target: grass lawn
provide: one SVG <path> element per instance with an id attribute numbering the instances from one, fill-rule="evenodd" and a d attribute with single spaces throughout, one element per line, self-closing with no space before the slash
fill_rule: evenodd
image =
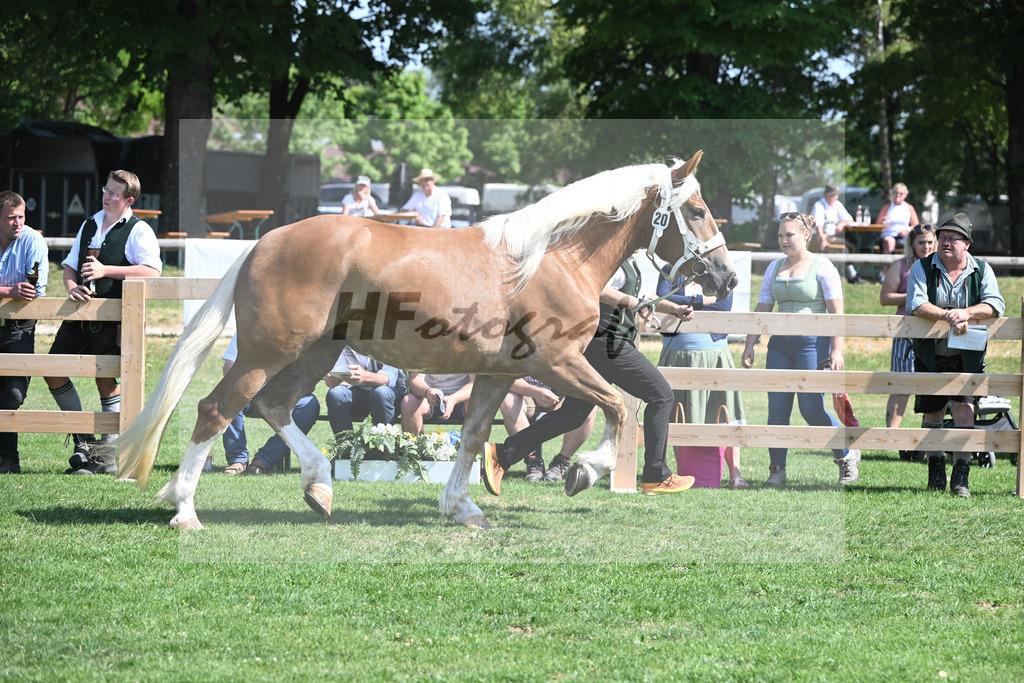
<path id="1" fill-rule="evenodd" d="M 993 469 L 972 469 L 970 500 L 925 491 L 926 467 L 885 452 L 866 452 L 859 482 L 842 492 L 835 486 L 836 468 L 821 451 L 792 451 L 788 465 L 792 486 L 782 490 L 699 490 L 657 498 L 609 493 L 606 482 L 569 500 L 558 485 L 529 485 L 516 470 L 497 499 L 477 485 L 470 490 L 497 529 L 483 532 L 459 528 L 436 511 L 440 485 L 336 482 L 333 516 L 321 521 L 303 503 L 296 472 L 250 479 L 207 474 L 200 483 L 196 504 L 206 531 L 179 533 L 166 527 L 172 511 L 153 502 L 153 494 L 172 474 L 193 426 L 196 402 L 219 378 L 221 364 L 212 354 L 173 418 L 148 492 L 104 477 L 63 477 L 70 450 L 57 435 L 22 435 L 23 475 L 0 476 L 0 679 L 240 680 L 319 678 L 377 680 L 753 679 L 758 680 L 1016 680 L 1024 669 L 1024 579 L 1019 571 L 1024 543 L 1020 500 L 1011 494 L 1015 472 L 1003 455 Z M 886 340 L 849 340 L 846 363 L 855 370 L 889 366 Z M 848 311 L 879 312 L 877 284 L 848 288 Z M 149 339 L 147 381 L 153 386 L 175 339 Z M 883 425 L 884 397 L 854 396 L 861 424 Z M 742 461 L 750 482 L 761 482 L 768 471 L 765 449 L 744 449 Z M 1017 372 L 1020 348 L 992 348 L 990 371 Z M 1024 279 L 1002 279 L 1009 315 L 1019 315 Z M 26 408 L 53 409 L 41 380 L 34 380 Z M 765 422 L 763 396 L 745 392 L 749 423 Z M 250 447 L 270 434 L 260 421 L 249 420 Z M 98 409 L 95 391 L 78 381 L 87 408 Z M 326 426 L 317 425 L 312 439 L 326 446 Z M 219 446 L 213 455 L 219 470 L 225 463 Z M 38 349 L 48 348 L 50 338 L 40 334 Z"/>

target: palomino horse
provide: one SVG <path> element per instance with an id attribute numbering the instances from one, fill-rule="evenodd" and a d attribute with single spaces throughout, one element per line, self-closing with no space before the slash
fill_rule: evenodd
<path id="1" fill-rule="evenodd" d="M 120 474 L 145 488 L 168 418 L 222 329 L 233 303 L 238 327 L 238 359 L 210 394 L 199 403 L 197 423 L 178 471 L 157 497 L 177 506 L 171 527 L 202 528 L 192 502 L 204 461 L 214 441 L 247 403 L 251 403 L 299 458 L 304 499 L 318 514 L 330 515 L 332 494 L 330 463 L 291 421 L 290 410 L 330 370 L 345 345 L 399 368 L 437 373 L 476 373 L 455 470 L 440 497 L 441 511 L 467 527 L 491 526 L 468 494 L 468 479 L 500 403 L 516 378 L 530 375 L 561 392 L 593 402 L 605 412 L 606 426 L 596 451 L 579 456 L 602 477 L 614 468 L 616 448 L 626 413 L 621 396 L 586 362 L 582 353 L 597 328 L 599 293 L 618 266 L 640 247 L 674 264 L 674 271 L 696 278 L 706 292 L 722 297 L 738 282 L 714 219 L 702 199 L 694 173 L 702 153 L 698 152 L 687 162 L 633 166 L 605 172 L 570 185 L 517 212 L 491 218 L 479 226 L 451 231 L 389 225 L 352 217 L 318 216 L 270 232 L 232 266 L 210 299 L 188 325 L 143 412 L 115 443 L 120 452 Z"/>

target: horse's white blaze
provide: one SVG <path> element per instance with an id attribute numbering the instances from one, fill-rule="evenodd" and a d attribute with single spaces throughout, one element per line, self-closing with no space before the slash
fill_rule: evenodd
<path id="1" fill-rule="evenodd" d="M 177 513 L 170 523 L 173 527 L 185 520 L 197 517 L 194 506 L 194 496 L 205 459 L 219 435 L 199 444 L 190 441 L 178 470 L 172 478 L 161 490 L 157 496 L 157 501 L 170 503 L 176 505 Z"/>

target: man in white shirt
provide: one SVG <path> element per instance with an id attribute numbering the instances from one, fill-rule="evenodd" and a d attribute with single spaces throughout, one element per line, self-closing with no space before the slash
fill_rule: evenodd
<path id="1" fill-rule="evenodd" d="M 121 298 L 123 280 L 128 277 L 155 277 L 160 275 L 162 266 L 157 238 L 152 228 L 133 214 L 131 207 L 141 194 L 139 178 L 129 171 L 117 170 L 109 174 L 105 185 L 101 188 L 103 209 L 83 223 L 68 255 L 63 262 L 63 282 L 71 300 L 85 303 L 94 297 Z M 120 353 L 120 323 L 64 320 L 58 330 L 49 352 L 55 354 L 116 355 Z M 101 457 L 91 453 L 89 445 L 94 435 L 73 434 L 75 447 L 67 474 L 116 474 L 117 466 L 112 452 Z M 59 408 L 64 411 L 82 411 L 81 401 L 71 380 L 66 377 L 45 377 L 45 381 Z M 102 412 L 120 412 L 120 389 L 116 378 L 96 377 Z"/>
<path id="2" fill-rule="evenodd" d="M 420 187 L 402 207 L 403 211 L 414 211 L 418 214 L 414 221 L 416 225 L 438 228 L 451 228 L 451 217 L 452 211 L 451 200 L 448 194 L 442 189 L 435 187 L 436 183 L 440 178 L 428 168 L 424 168 L 417 177 L 413 179 Z"/>
<path id="3" fill-rule="evenodd" d="M 839 200 L 839 188 L 835 185 L 830 183 L 825 185 L 824 196 L 816 202 L 812 208 L 811 214 L 815 220 L 816 232 L 813 236 L 817 244 L 812 243 L 811 248 L 816 251 L 825 251 L 825 245 L 842 245 L 848 254 L 856 250 L 851 243 L 845 239 L 843 233 L 845 228 L 853 222 L 853 217 Z M 847 264 L 846 275 L 849 282 L 856 284 L 863 282 L 852 264 Z"/>

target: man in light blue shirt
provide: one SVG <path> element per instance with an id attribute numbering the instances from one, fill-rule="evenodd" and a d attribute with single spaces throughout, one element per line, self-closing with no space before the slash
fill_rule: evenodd
<path id="1" fill-rule="evenodd" d="M 2 191 L 0 195 L 0 298 L 31 300 L 45 294 L 49 266 L 47 246 L 41 234 L 25 224 L 25 202 L 21 196 L 11 191 Z M 34 353 L 35 320 L 0 319 L 0 353 Z M 29 383 L 29 377 L 0 377 L 0 410 L 16 410 L 24 403 Z M 14 432 L 0 432 L 0 473 L 21 473 L 18 447 L 18 434 Z M 38 279 L 33 283 L 29 280 L 33 277 Z"/>
<path id="2" fill-rule="evenodd" d="M 325 381 L 329 389 L 326 398 L 329 423 L 334 434 L 352 429 L 354 420 L 361 420 L 370 414 L 375 424 L 390 424 L 394 419 L 396 410 L 406 392 L 407 380 L 404 372 L 388 365 L 383 364 L 346 346 L 337 366 L 342 373 L 331 372 Z"/>
<path id="3" fill-rule="evenodd" d="M 949 323 L 950 333 L 944 339 L 914 339 L 915 372 L 937 372 L 980 373 L 984 371 L 985 348 L 951 348 L 950 339 L 967 334 L 970 322 L 1000 317 L 1004 314 L 1005 305 L 992 269 L 968 253 L 972 237 L 972 223 L 966 214 L 958 213 L 936 229 L 938 249 L 933 256 L 917 260 L 910 270 L 907 288 L 907 314 Z M 923 426 L 927 428 L 942 428 L 948 402 L 956 428 L 974 429 L 973 398 L 968 396 L 919 395 L 915 399 L 915 412 L 923 414 Z M 952 493 L 959 497 L 969 497 L 968 481 L 970 453 L 955 453 L 950 485 Z M 942 452 L 930 452 L 928 488 L 946 490 L 945 458 Z"/>

